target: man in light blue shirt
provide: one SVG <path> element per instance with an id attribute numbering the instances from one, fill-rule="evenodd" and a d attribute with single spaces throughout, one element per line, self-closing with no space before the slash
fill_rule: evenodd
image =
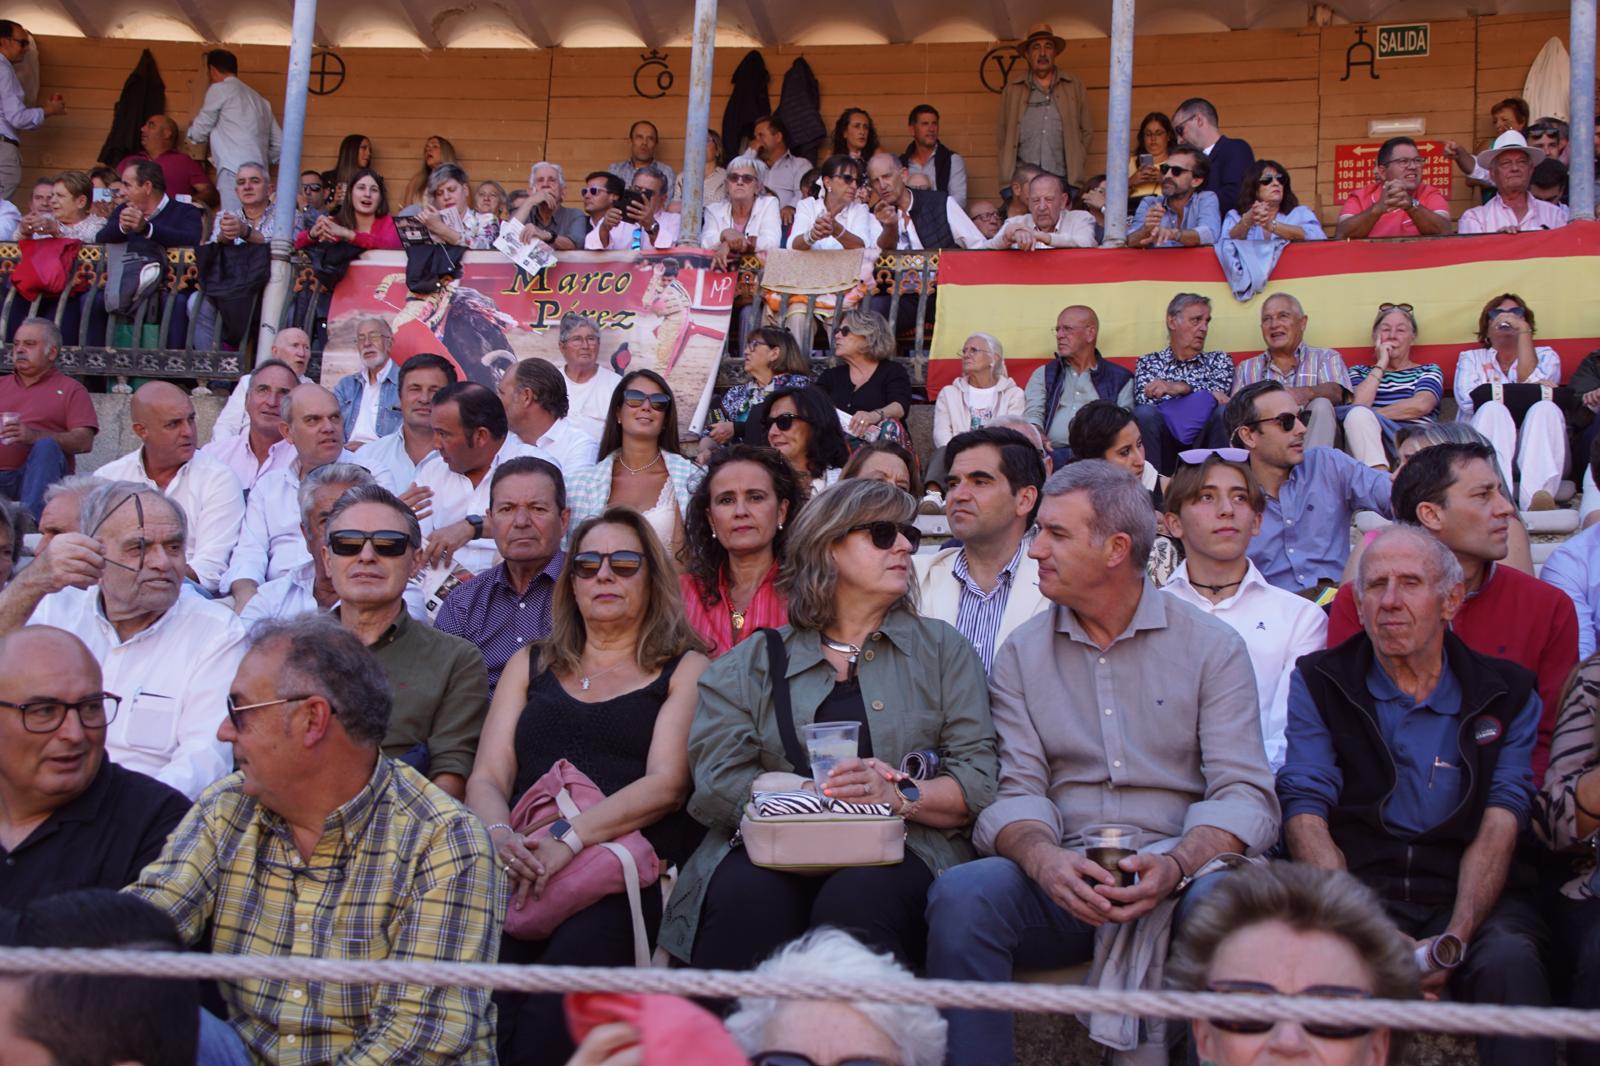
<path id="1" fill-rule="evenodd" d="M 0 200 L 9 200 L 20 183 L 21 163 L 18 132 L 39 128 L 47 117 L 63 114 L 66 110 L 63 95 L 55 94 L 41 107 L 27 108 L 23 88 L 12 66 L 21 63 L 31 43 L 31 38 L 21 24 L 8 20 L 0 20 L 0 55 L 7 61 L 0 65 Z"/>
<path id="2" fill-rule="evenodd" d="M 1306 420 L 1289 391 L 1277 381 L 1264 381 L 1243 388 L 1228 403 L 1224 417 L 1230 441 L 1251 451 L 1251 468 L 1268 496 L 1260 530 L 1247 553 L 1270 584 L 1299 593 L 1336 587 L 1340 581 L 1349 556 L 1351 519 L 1356 510 L 1370 510 L 1391 518 L 1390 477 L 1333 448 L 1305 447 Z"/>
<path id="3" fill-rule="evenodd" d="M 1209 160 L 1202 152 L 1186 148 L 1172 151 L 1161 167 L 1161 195 L 1144 197 L 1137 206 L 1127 244 L 1131 248 L 1212 246 L 1221 234 L 1221 215 L 1216 194 L 1201 189 L 1209 172 Z"/>
<path id="4" fill-rule="evenodd" d="M 1561 545 L 1551 554 L 1540 571 L 1539 577 L 1563 592 L 1571 599 L 1578 614 L 1579 632 L 1579 661 L 1586 659 L 1596 651 L 1597 633 L 1600 629 L 1600 524 L 1584 530 Z"/>

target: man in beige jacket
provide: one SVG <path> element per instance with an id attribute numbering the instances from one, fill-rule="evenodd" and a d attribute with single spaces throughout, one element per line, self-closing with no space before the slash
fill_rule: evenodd
<path id="1" fill-rule="evenodd" d="M 1081 186 L 1085 180 L 1092 125 L 1085 87 L 1079 79 L 1057 68 L 1056 59 L 1066 46 L 1063 38 L 1055 35 L 1048 23 L 1035 24 L 1018 47 L 1027 68 L 1008 82 L 1002 94 L 998 132 L 998 173 L 1010 175 L 1018 164 L 1029 163 L 1064 178 L 1072 185 Z"/>

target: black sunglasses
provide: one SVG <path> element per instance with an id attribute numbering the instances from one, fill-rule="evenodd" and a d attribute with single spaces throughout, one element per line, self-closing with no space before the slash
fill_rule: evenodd
<path id="1" fill-rule="evenodd" d="M 1369 1034 L 1373 1028 L 1369 1026 L 1300 1022 L 1301 1028 L 1309 1035 L 1325 1039 L 1345 1040 L 1358 1038 Z M 1260 995 L 1286 995 L 1269 983 L 1250 981 L 1218 981 L 1208 986 L 1208 991 L 1227 994 Z M 1361 1000 L 1374 998 L 1371 993 L 1348 986 L 1319 985 L 1305 988 L 1294 995 L 1344 1000 Z M 1278 1023 L 1273 1020 L 1256 1019 L 1246 1020 L 1230 1020 L 1211 1018 L 1208 1023 L 1219 1030 L 1239 1034 L 1260 1034 L 1269 1032 Z"/>
<path id="2" fill-rule="evenodd" d="M 1163 175 L 1169 174 L 1180 177 L 1184 175 L 1194 173 L 1193 168 L 1188 168 L 1181 166 L 1164 163 L 1159 165 L 1158 170 Z"/>
<path id="3" fill-rule="evenodd" d="M 770 1051 L 756 1055 L 751 1061 L 751 1066 L 820 1066 L 816 1061 L 801 1053 L 781 1051 Z M 836 1061 L 830 1066 L 890 1066 L 889 1061 L 875 1057 L 853 1057 Z"/>
<path id="4" fill-rule="evenodd" d="M 98 729 L 106 727 L 114 718 L 120 703 L 120 696 L 100 691 L 75 702 L 41 700 L 18 703 L 0 700 L 0 706 L 17 710 L 21 716 L 23 728 L 29 733 L 42 734 L 53 733 L 62 725 L 69 710 L 77 712 L 81 726 L 85 729 Z"/>
<path id="5" fill-rule="evenodd" d="M 853 173 L 844 172 L 823 175 L 826 178 L 837 178 L 853 185 L 858 185 L 862 180 L 860 176 Z"/>
<path id="6" fill-rule="evenodd" d="M 301 190 L 305 192 L 321 192 L 323 189 L 323 185 L 319 183 L 302 183 Z"/>
<path id="7" fill-rule="evenodd" d="M 669 395 L 662 393 L 647 393 L 636 389 L 627 389 L 623 395 L 624 404 L 632 408 L 639 408 L 647 402 L 657 411 L 666 411 L 671 404 L 673 398 Z"/>
<path id="8" fill-rule="evenodd" d="M 1292 431 L 1297 420 L 1301 425 L 1309 426 L 1310 414 L 1308 410 L 1303 409 L 1295 412 L 1290 412 L 1267 418 L 1255 420 L 1245 424 L 1255 427 L 1265 423 L 1274 423 L 1285 432 Z"/>
<path id="9" fill-rule="evenodd" d="M 923 532 L 913 523 L 880 520 L 872 522 L 853 525 L 846 530 L 847 534 L 867 530 L 873 544 L 877 549 L 886 551 L 894 548 L 899 536 L 905 536 L 913 553 L 919 549 Z"/>
<path id="10" fill-rule="evenodd" d="M 606 553 L 587 551 L 578 553 L 572 557 L 573 570 L 577 577 L 584 579 L 592 579 L 598 576 L 603 563 L 609 563 L 612 573 L 619 577 L 627 577 L 637 573 L 643 566 L 644 556 L 640 552 L 628 550 Z"/>
<path id="11" fill-rule="evenodd" d="M 1406 303 L 1387 303 L 1380 303 L 1378 310 L 1382 313 L 1386 313 L 1392 310 L 1399 310 L 1408 314 L 1414 311 L 1413 305 Z"/>
<path id="12" fill-rule="evenodd" d="M 1283 176 L 1275 173 L 1264 173 L 1258 178 L 1258 185 L 1279 184 L 1277 185 L 1285 184 L 1285 180 Z"/>
<path id="13" fill-rule="evenodd" d="M 330 551 L 335 555 L 346 557 L 359 555 L 368 541 L 372 543 L 374 553 L 381 557 L 394 558 L 402 556 L 412 547 L 410 535 L 406 532 L 393 530 L 368 531 L 352 530 L 338 530 L 327 533 L 327 543 Z"/>
<path id="14" fill-rule="evenodd" d="M 1520 306 L 1515 306 L 1504 308 L 1498 308 L 1491 313 L 1495 317 L 1508 314 L 1521 318 L 1526 318 L 1527 314 L 1526 310 Z"/>
<path id="15" fill-rule="evenodd" d="M 803 415 L 791 413 L 784 413 L 767 418 L 768 429 L 775 425 L 781 432 L 787 433 L 791 430 L 796 422 L 810 423 L 809 419 Z"/>

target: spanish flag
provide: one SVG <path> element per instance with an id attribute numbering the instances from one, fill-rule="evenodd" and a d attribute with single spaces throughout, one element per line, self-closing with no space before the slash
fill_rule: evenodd
<path id="1" fill-rule="evenodd" d="M 1019 385 L 1055 352 L 1054 321 L 1062 308 L 1079 303 L 1094 309 L 1100 319 L 1098 350 L 1131 369 L 1138 356 L 1166 347 L 1165 308 L 1174 295 L 1186 291 L 1210 297 L 1213 314 L 1206 349 L 1228 351 L 1238 361 L 1264 351 L 1259 315 L 1266 297 L 1280 292 L 1298 297 L 1308 316 L 1305 343 L 1340 350 L 1348 366 L 1373 361 L 1371 328 L 1382 303 L 1411 303 L 1420 328 L 1412 359 L 1440 364 L 1449 388 L 1459 352 L 1481 346 L 1477 334 L 1480 312 L 1489 300 L 1507 292 L 1521 296 L 1535 313 L 1535 343 L 1556 348 L 1568 374 L 1600 341 L 1600 221 L 1541 232 L 1403 240 L 1298 242 L 1285 249 L 1265 293 L 1244 304 L 1233 299 L 1212 248 L 1181 249 L 942 252 L 938 269 L 938 309 L 927 377 L 930 397 L 960 374 L 960 350 L 971 333 L 986 332 L 1002 341 L 1008 375 Z"/>

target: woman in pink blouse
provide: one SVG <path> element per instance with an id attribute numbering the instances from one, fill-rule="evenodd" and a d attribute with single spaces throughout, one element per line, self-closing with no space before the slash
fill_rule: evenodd
<path id="1" fill-rule="evenodd" d="M 368 167 L 355 171 L 345 199 L 333 214 L 320 216 L 310 229 L 297 234 L 295 245 L 297 249 L 304 249 L 315 243 L 349 243 L 363 250 L 400 250 L 401 243 L 392 218 L 382 177 Z"/>

